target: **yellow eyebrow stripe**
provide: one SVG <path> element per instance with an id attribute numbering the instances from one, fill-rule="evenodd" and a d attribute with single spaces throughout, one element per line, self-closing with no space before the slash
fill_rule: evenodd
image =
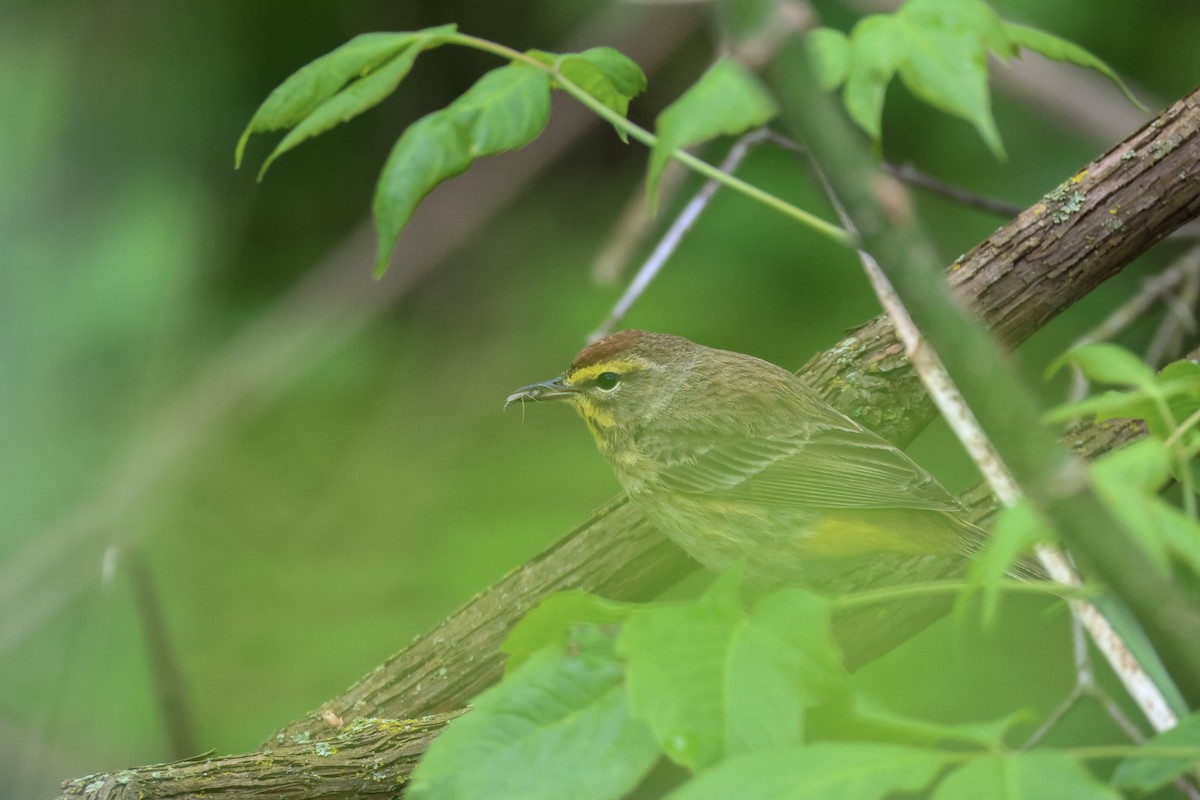
<path id="1" fill-rule="evenodd" d="M 640 359 L 619 359 L 599 362 L 579 368 L 566 376 L 567 382 L 573 385 L 579 385 L 593 379 L 606 372 L 612 372 L 623 373 L 642 370 L 646 367 L 645 362 Z"/>

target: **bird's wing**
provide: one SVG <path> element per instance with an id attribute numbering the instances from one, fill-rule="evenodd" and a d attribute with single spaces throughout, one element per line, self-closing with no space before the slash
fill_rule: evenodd
<path id="1" fill-rule="evenodd" d="M 895 446 L 845 418 L 816 421 L 808 430 L 748 437 L 717 433 L 694 437 L 682 445 L 677 431 L 671 438 L 675 445 L 660 448 L 655 457 L 662 468 L 657 476 L 664 489 L 679 492 L 704 494 L 769 505 L 787 505 L 820 509 L 849 508 L 904 508 L 961 511 L 961 506 L 937 481 Z"/>

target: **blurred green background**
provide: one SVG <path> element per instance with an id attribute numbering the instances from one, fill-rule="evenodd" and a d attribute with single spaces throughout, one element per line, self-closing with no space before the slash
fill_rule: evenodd
<path id="1" fill-rule="evenodd" d="M 597 285 L 591 267 L 639 182 L 647 154 L 601 127 L 560 102 L 546 140 L 477 168 L 438 193 L 405 234 L 388 278 L 373 282 L 368 211 L 374 177 L 403 125 L 450 100 L 493 62 L 478 53 L 440 51 L 424 56 L 398 95 L 380 108 L 283 158 L 260 186 L 253 175 L 269 143 L 252 141 L 248 169 L 232 170 L 233 144 L 259 102 L 288 73 L 360 32 L 458 22 L 464 31 L 523 49 L 616 45 L 646 64 L 651 88 L 630 110 L 644 124 L 703 70 L 715 46 L 705 8 L 545 0 L 516 3 L 216 2 L 180 6 L 143 0 L 41 3 L 8 0 L 0 17 L 0 431 L 0 797 L 49 797 L 63 778 L 170 758 L 126 564 L 145 562 L 184 678 L 199 749 L 239 752 L 342 689 L 501 574 L 546 547 L 618 488 L 582 425 L 562 408 L 500 409 L 509 390 L 561 370 L 620 294 L 620 285 Z M 742 198 L 720 195 L 628 321 L 796 367 L 877 309 L 849 255 Z M 995 105 L 1010 160 L 996 163 L 967 125 L 919 105 L 898 84 L 888 93 L 885 154 L 971 188 L 1027 206 L 1142 120 L 1108 85 L 1070 67 L 1033 65 L 1058 119 L 1007 79 Z M 1072 679 L 1064 614 L 1042 602 L 1012 600 L 995 631 L 943 622 L 863 674 L 896 705 L 949 719 L 979 718 L 1027 706 L 1044 715 L 1066 692 Z M 1200 13 L 1188 0 L 1149 3 L 1003 1 L 999 12 L 1075 40 L 1111 63 L 1156 110 L 1196 84 Z M 1168 244 L 1051 325 L 1020 354 L 1030 376 L 1171 256 Z M 920 205 L 948 263 L 996 227 L 999 220 L 923 196 Z M 763 150 L 747 160 L 744 176 L 812 209 L 826 210 L 789 155 Z M 913 451 L 955 490 L 976 478 L 943 430 L 931 429 Z M 1069 719 L 1073 740 L 1111 740 L 1111 725 L 1090 708 Z M 824 20 L 845 29 L 858 12 L 821 3 Z M 1143 346 L 1154 325 L 1134 328 L 1124 342 Z"/>

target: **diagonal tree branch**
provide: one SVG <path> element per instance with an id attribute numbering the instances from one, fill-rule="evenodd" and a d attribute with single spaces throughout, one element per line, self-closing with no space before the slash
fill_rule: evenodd
<path id="1" fill-rule="evenodd" d="M 1014 346 L 1200 211 L 1200 180 L 1192 179 L 1200 163 L 1200 90 L 1177 102 L 1150 124 L 1091 163 L 953 264 L 949 281 L 1006 344 Z M 454 710 L 501 676 L 502 660 L 496 651 L 511 624 L 549 592 L 578 587 L 616 598 L 637 599 L 652 595 L 696 567 L 621 498 L 615 498 L 543 554 L 506 576 L 323 707 L 281 729 L 264 746 L 260 758 L 280 748 L 317 746 L 310 742 L 330 737 L 330 715 L 348 720 L 345 736 L 358 718 L 409 717 Z M 888 323 L 882 316 L 865 324 L 807 364 L 801 373 L 839 408 L 901 445 L 907 444 L 935 413 Z M 839 639 L 851 665 L 864 663 L 902 641 L 944 611 L 943 603 L 916 602 L 870 608 L 839 619 Z M 843 588 L 943 578 L 962 570 L 962 561 L 945 558 L 917 557 L 877 564 L 870 572 L 853 576 Z M 1076 443 L 1103 453 L 1138 431 L 1135 424 L 1075 433 Z M 67 793 L 79 797 L 80 785 L 96 787 L 89 798 L 115 797 L 111 776 L 125 774 L 124 791 L 141 773 L 128 771 L 82 779 L 68 784 Z M 233 757 L 229 769 L 254 770 L 253 758 Z M 314 783 L 306 797 L 329 796 L 329 788 Z M 431 739 L 439 725 L 426 720 Z M 157 797 L 168 792 L 159 784 Z"/>

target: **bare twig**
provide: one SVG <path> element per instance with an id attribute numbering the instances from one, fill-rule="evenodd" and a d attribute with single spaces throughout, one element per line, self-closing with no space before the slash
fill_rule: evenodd
<path id="1" fill-rule="evenodd" d="M 168 626 L 163 615 L 161 600 L 149 567 L 138 548 L 130 546 L 122 550 L 120 559 L 130 583 L 148 655 L 151 676 L 167 736 L 170 752 L 174 758 L 185 758 L 198 752 L 184 675 L 171 641 Z"/>
<path id="2" fill-rule="evenodd" d="M 590 342 L 613 332 L 658 274 L 720 188 L 720 183 L 707 181 L 674 220 L 602 325 L 588 337 Z M 949 184 L 920 171 L 910 165 L 893 165 L 884 163 L 884 171 L 911 185 L 938 194 L 965 205 L 1007 217 L 1014 217 L 1021 209 L 1014 205 Z M 646 228 L 635 226 L 632 213 L 645 213 L 643 194 L 639 191 L 623 213 L 611 243 L 598 257 L 593 273 L 608 281 L 620 273 L 620 262 L 641 238 Z M 806 157 L 807 153 L 801 145 L 777 132 L 764 128 L 745 134 L 732 146 L 719 168 L 723 172 L 732 174 L 753 148 L 766 141 Z"/>
<path id="3" fill-rule="evenodd" d="M 1043 723 L 1022 745 L 1022 749 L 1031 749 L 1043 739 L 1082 698 L 1091 697 L 1097 701 L 1113 721 L 1132 742 L 1139 743 L 1145 742 L 1145 735 L 1124 713 L 1111 696 L 1100 687 L 1096 679 L 1082 625 L 1077 617 L 1072 617 L 1071 622 L 1072 641 L 1075 670 L 1075 682 L 1073 688 L 1051 713 Z"/>
<path id="4" fill-rule="evenodd" d="M 1146 360 L 1153 368 L 1161 367 L 1165 361 L 1175 357 L 1182 349 L 1186 334 L 1194 335 L 1197 330 L 1195 310 L 1197 301 L 1200 297 L 1200 258 L 1196 258 L 1191 265 L 1192 269 L 1187 270 L 1177 292 L 1164 294 L 1163 298 L 1167 311 L 1146 353 Z"/>
<path id="5" fill-rule="evenodd" d="M 1072 344 L 1074 348 L 1093 343 L 1107 341 L 1125 330 L 1186 281 L 1194 281 L 1200 277 L 1200 246 L 1192 246 L 1165 270 L 1144 282 L 1141 291 L 1111 312 L 1100 324 L 1079 338 Z M 1089 383 L 1080 369 L 1072 364 L 1072 385 L 1068 396 L 1071 401 L 1082 399 L 1089 389 Z"/>
<path id="6" fill-rule="evenodd" d="M 1021 206 L 973 192 L 941 180 L 919 170 L 907 163 L 897 165 L 886 162 L 881 165 L 884 172 L 911 186 L 923 189 L 965 206 L 973 208 L 1006 218 L 1013 218 L 1023 210 Z"/>
<path id="7" fill-rule="evenodd" d="M 590 341 L 602 338 L 615 330 L 633 305 L 658 274 L 667 260 L 675 251 L 686 234 L 692 227 L 720 187 L 717 181 L 711 180 L 706 182 L 674 221 L 646 261 L 638 271 L 630 285 L 600 327 L 589 337 Z M 719 166 L 720 171 L 731 174 L 735 171 L 752 148 L 771 137 L 770 132 L 763 128 L 744 135 L 735 143 Z"/>
<path id="8" fill-rule="evenodd" d="M 911 362 L 930 396 L 1000 502 L 1007 507 L 1014 506 L 1023 495 L 1020 487 L 981 426 L 940 359 L 913 320 L 903 302 L 874 258 L 859 248 L 857 254 L 883 308 L 891 320 Z M 1110 623 L 1093 604 L 1078 598 L 1069 598 L 1068 602 L 1075 616 L 1087 630 L 1129 693 L 1155 729 L 1160 731 L 1172 728 L 1178 721 L 1163 695 Z M 1049 576 L 1058 583 L 1075 588 L 1082 587 L 1082 580 L 1061 551 L 1046 545 L 1040 545 L 1034 550 L 1038 560 Z M 857 237 L 858 233 L 853 221 L 838 197 L 834 187 L 817 164 L 810 159 L 814 169 L 845 228 Z M 876 190 L 881 194 L 904 191 L 898 184 Z"/>

